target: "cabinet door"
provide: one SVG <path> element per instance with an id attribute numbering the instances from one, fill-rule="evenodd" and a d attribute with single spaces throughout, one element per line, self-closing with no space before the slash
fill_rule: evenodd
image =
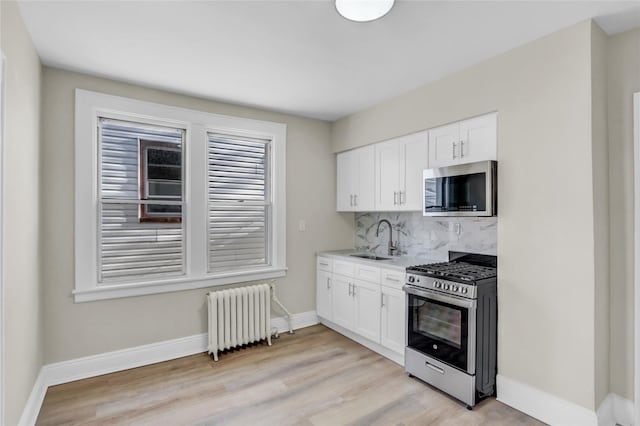
<path id="1" fill-rule="evenodd" d="M 352 280 L 334 274 L 332 282 L 333 322 L 348 329 L 353 329 L 354 319 L 354 298 L 351 293 L 352 288 L 351 284 Z"/>
<path id="2" fill-rule="evenodd" d="M 329 272 L 320 270 L 317 272 L 316 291 L 316 311 L 318 316 L 328 320 L 332 320 L 332 274 Z"/>
<path id="3" fill-rule="evenodd" d="M 428 132 L 421 132 L 416 134 L 408 136 L 404 139 L 402 150 L 403 157 L 400 162 L 403 173 L 401 178 L 402 182 L 402 192 L 399 197 L 400 199 L 400 209 L 406 211 L 421 211 L 423 207 L 423 199 L 422 188 L 423 170 L 428 168 Z"/>
<path id="4" fill-rule="evenodd" d="M 428 132 L 429 142 L 429 149 L 428 160 L 429 168 L 442 167 L 448 166 L 457 163 L 459 155 L 459 122 L 452 124 L 432 129 Z"/>
<path id="5" fill-rule="evenodd" d="M 357 163 L 355 180 L 354 203 L 355 211 L 370 211 L 374 210 L 375 204 L 375 153 L 374 146 L 371 145 L 351 151 L 357 155 Z"/>
<path id="6" fill-rule="evenodd" d="M 336 195 L 336 207 L 337 211 L 354 211 L 353 202 L 355 173 L 355 164 L 353 151 L 346 152 L 337 154 L 337 158 Z"/>
<path id="7" fill-rule="evenodd" d="M 401 290 L 382 286 L 381 291 L 381 322 L 380 343 L 384 346 L 398 353 L 403 353 L 405 346 L 406 310 L 405 297 L 405 293 Z"/>
<path id="8" fill-rule="evenodd" d="M 380 288 L 379 284 L 372 284 L 361 281 L 355 281 L 355 319 L 353 331 L 377 343 L 380 343 L 380 307 L 381 303 Z"/>
<path id="9" fill-rule="evenodd" d="M 460 122 L 459 163 L 465 163 L 496 159 L 497 133 L 497 115 L 493 113 Z"/>
<path id="10" fill-rule="evenodd" d="M 381 143 L 375 145 L 376 161 L 376 210 L 381 211 L 387 211 L 399 209 L 399 192 L 401 188 L 400 181 L 400 169 L 401 159 L 400 154 L 402 150 L 402 146 L 401 141 L 397 139 Z"/>

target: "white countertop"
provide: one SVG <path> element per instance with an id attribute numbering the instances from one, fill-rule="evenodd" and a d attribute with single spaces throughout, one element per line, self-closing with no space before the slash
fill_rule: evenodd
<path id="1" fill-rule="evenodd" d="M 383 256 L 385 257 L 390 257 L 390 260 L 375 260 L 356 257 L 350 255 L 361 253 L 381 255 L 380 254 L 360 251 L 351 249 L 349 250 L 339 250 L 318 252 L 317 255 L 327 257 L 340 258 L 354 262 L 360 263 L 364 263 L 390 269 L 396 269 L 404 272 L 405 269 L 410 266 L 434 263 L 446 261 L 446 259 L 429 258 L 421 257 L 400 256 Z"/>

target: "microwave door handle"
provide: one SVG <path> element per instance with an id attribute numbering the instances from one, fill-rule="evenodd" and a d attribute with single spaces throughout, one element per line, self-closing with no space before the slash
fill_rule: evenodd
<path id="1" fill-rule="evenodd" d="M 440 196 L 441 198 L 440 203 L 444 209 L 441 210 L 445 211 L 447 210 L 446 206 L 448 205 L 447 200 L 448 200 L 447 187 L 448 182 L 449 178 L 444 176 L 441 180 L 441 187 Z"/>

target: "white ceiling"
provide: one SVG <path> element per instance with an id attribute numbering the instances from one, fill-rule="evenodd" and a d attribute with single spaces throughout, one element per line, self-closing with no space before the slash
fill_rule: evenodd
<path id="1" fill-rule="evenodd" d="M 331 1 L 235 1 L 20 1 L 25 22 L 44 64 L 206 98 L 329 120 L 333 120 L 368 107 L 545 35 L 593 16 L 607 33 L 612 34 L 640 26 L 640 2 L 596 1 L 543 2 L 531 1 L 488 2 L 484 1 L 398 1 L 387 17 L 368 23 L 348 22 L 337 14 Z"/>

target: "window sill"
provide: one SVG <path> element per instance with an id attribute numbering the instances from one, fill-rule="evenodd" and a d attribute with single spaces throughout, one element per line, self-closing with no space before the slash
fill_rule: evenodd
<path id="1" fill-rule="evenodd" d="M 239 272 L 199 277 L 187 277 L 144 283 L 121 284 L 115 285 L 103 285 L 88 289 L 73 290 L 73 294 L 75 303 L 139 296 L 172 292 L 211 287 L 262 280 L 277 278 L 286 276 L 287 268 L 269 268 L 259 270 Z"/>

